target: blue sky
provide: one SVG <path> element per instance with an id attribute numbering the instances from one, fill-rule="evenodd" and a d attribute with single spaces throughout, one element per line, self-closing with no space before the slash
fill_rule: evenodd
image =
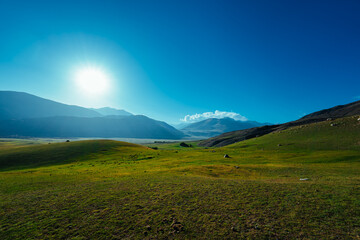
<path id="1" fill-rule="evenodd" d="M 217 111 L 236 112 L 250 120 L 277 123 L 293 120 L 314 111 L 359 100 L 360 88 L 360 1 L 266 1 L 219 1 L 162 1 L 156 0 L 150 1 L 126 0 L 118 1 L 32 1 L 0 0 L 0 90 L 23 91 L 64 103 L 92 107 L 110 106 L 173 123 L 186 116 Z M 111 79 L 111 91 L 101 96 L 84 95 L 75 87 L 73 73 L 84 66 L 94 66 L 104 71 Z"/>

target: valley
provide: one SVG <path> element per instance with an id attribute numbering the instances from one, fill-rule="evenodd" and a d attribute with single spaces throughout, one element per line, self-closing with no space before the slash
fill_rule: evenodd
<path id="1" fill-rule="evenodd" d="M 140 145 L 108 140 L 100 140 L 37 144 L 29 147 L 20 142 L 1 142 L 0 161 L 0 239 L 37 239 L 41 238 L 90 239 L 207 239 L 212 238 L 289 239 L 298 238 L 355 239 L 359 237 L 360 191 L 359 187 L 360 153 L 360 124 L 357 116 L 335 119 L 331 124 L 327 121 L 295 127 L 219 148 L 200 147 L 197 142 L 190 142 L 193 147 L 180 147 L 178 143 Z M 230 158 L 223 158 L 226 153 Z"/>
<path id="2" fill-rule="evenodd" d="M 229 1 L 206 1 L 202 0 L 168 1 L 131 0 L 111 1 L 19 1 L 0 1 L 0 219 L 0 240 L 221 240 L 243 239 L 254 240 L 360 240 L 360 30 L 360 1 L 289 1 L 285 0 Z"/>

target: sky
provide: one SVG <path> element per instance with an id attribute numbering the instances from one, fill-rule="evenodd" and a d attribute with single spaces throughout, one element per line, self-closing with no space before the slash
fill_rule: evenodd
<path id="1" fill-rule="evenodd" d="M 284 1 L 252 0 L 243 1 L 217 0 L 190 1 L 164 0 L 66 1 L 34 1 L 0 0 L 0 90 L 20 91 L 68 104 L 90 107 L 113 107 L 172 123 L 202 119 L 208 116 L 233 116 L 240 120 L 246 119 L 261 122 L 280 123 L 298 119 L 306 114 L 323 109 L 360 100 L 360 1 L 344 1 L 319 0 Z M 99 70 L 108 83 L 107 90 L 101 94 L 93 94 L 80 87 L 76 79 L 79 71 L 86 68 Z"/>

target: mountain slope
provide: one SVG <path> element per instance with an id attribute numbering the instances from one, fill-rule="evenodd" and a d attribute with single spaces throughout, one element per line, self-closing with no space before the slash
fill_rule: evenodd
<path id="1" fill-rule="evenodd" d="M 41 98 L 27 93 L 7 91 L 0 91 L 0 136 L 5 137 L 104 137 L 137 138 L 177 139 L 184 137 L 184 134 L 180 131 L 163 122 L 157 121 L 144 116 L 139 115 L 135 116 L 123 110 L 119 110 L 110 108 L 103 108 L 94 110 L 76 106 L 72 106 Z"/>
<path id="2" fill-rule="evenodd" d="M 138 115 L 133 116 L 125 116 L 121 118 L 96 117 L 92 118 L 70 117 L 56 117 L 38 118 L 14 120 L 0 120 L 0 136 L 3 137 L 84 137 L 108 137 L 131 138 L 145 138 L 168 139 L 178 139 L 184 136 L 182 132 L 163 122 L 154 120 L 144 116 Z"/>
<path id="3" fill-rule="evenodd" d="M 6 91 L 0 91 L 0 119 L 14 119 L 37 118 L 44 117 L 63 116 L 86 117 L 99 117 L 102 115 L 89 109 L 77 106 L 73 106 L 60 103 L 42 98 L 26 93 L 22 92 Z"/>
<path id="4" fill-rule="evenodd" d="M 104 116 L 129 116 L 134 115 L 124 110 L 117 109 L 108 107 L 104 107 L 102 108 L 97 108 L 99 109 L 91 108 L 91 110 L 95 111 L 100 114 Z"/>
<path id="5" fill-rule="evenodd" d="M 327 109 L 326 109 L 309 114 L 301 118 L 300 120 L 309 119 L 315 119 L 340 118 L 349 116 L 360 115 L 360 101 L 356 101 L 345 105 L 340 105 Z"/>
<path id="6" fill-rule="evenodd" d="M 279 131 L 287 129 L 294 126 L 299 126 L 307 124 L 329 120 L 332 118 L 339 118 L 351 116 L 358 115 L 360 114 L 360 100 L 346 105 L 341 105 L 309 114 L 298 120 L 282 124 L 277 125 L 265 126 L 242 130 L 238 131 L 228 132 L 215 137 L 204 140 L 199 143 L 200 146 L 211 147 L 219 147 L 224 146 L 245 140 L 253 138 L 258 136 L 262 136 L 275 131 Z"/>
<path id="7" fill-rule="evenodd" d="M 254 121 L 237 121 L 231 118 L 220 118 L 222 119 L 215 118 L 211 118 L 199 122 L 193 123 L 181 129 L 184 133 L 191 136 L 204 137 L 210 137 L 218 135 L 226 132 L 245 129 L 261 126 L 263 125 Z"/>
<path id="8" fill-rule="evenodd" d="M 358 116 L 339 118 L 329 121 L 323 121 L 299 126 L 291 127 L 282 131 L 273 132 L 264 136 L 243 141 L 227 146 L 225 148 L 240 148 L 245 151 L 257 150 L 266 151 L 304 151 L 308 152 L 313 151 L 324 151 L 329 150 L 335 152 L 345 150 L 360 150 L 360 123 Z M 349 157 L 344 159 L 329 159 L 328 155 L 323 156 L 328 160 L 328 163 L 338 161 L 349 161 L 354 160 L 359 161 L 358 157 L 354 159 Z M 318 159 L 309 159 L 309 161 L 315 162 L 320 160 Z M 300 158 L 305 156 L 301 155 Z"/>

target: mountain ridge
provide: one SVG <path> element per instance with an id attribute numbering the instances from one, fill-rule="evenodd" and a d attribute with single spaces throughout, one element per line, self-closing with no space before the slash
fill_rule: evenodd
<path id="1" fill-rule="evenodd" d="M 159 121 L 140 115 L 131 116 L 120 118 L 115 118 L 97 117 L 91 118 L 64 116 L 49 117 L 43 118 L 37 118 L 14 120 L 0 120 L 0 137 L 59 137 L 63 138 L 78 137 L 97 137 L 114 138 L 118 137 L 125 138 L 144 138 L 167 139 L 181 139 L 184 135 L 184 134 L 164 122 Z"/>
<path id="2" fill-rule="evenodd" d="M 254 121 L 238 121 L 232 118 L 227 117 L 225 118 L 211 118 L 207 119 L 197 122 L 191 124 L 181 129 L 184 133 L 191 136 L 200 137 L 212 137 L 218 135 L 222 133 L 238 130 L 246 129 L 265 125 Z"/>
<path id="3" fill-rule="evenodd" d="M 360 101 L 356 101 L 351 103 L 343 105 L 339 105 L 334 107 L 318 111 L 307 115 L 297 120 L 289 122 L 282 124 L 273 125 L 269 125 L 242 130 L 229 132 L 204 140 L 199 143 L 199 146 L 210 147 L 219 147 L 224 146 L 245 140 L 265 135 L 272 132 L 277 131 L 281 131 L 294 126 L 299 126 L 307 124 L 329 120 L 356 115 L 360 115 Z"/>
<path id="4" fill-rule="evenodd" d="M 104 110 L 109 110 L 117 115 L 105 116 L 93 110 L 77 106 L 64 104 L 22 92 L 6 91 L 0 91 L 0 136 L 3 137 L 112 137 L 143 138 L 170 139 L 179 139 L 185 136 L 182 132 L 176 129 L 164 122 L 155 120 L 142 115 L 133 115 L 123 110 L 107 108 Z M 120 115 L 125 113 L 131 115 Z"/>
<path id="5" fill-rule="evenodd" d="M 133 114 L 126 111 L 122 109 L 117 109 L 109 107 L 103 107 L 101 108 L 89 108 L 89 109 L 99 113 L 100 114 L 104 116 L 129 116 L 133 115 Z"/>
<path id="6" fill-rule="evenodd" d="M 329 108 L 314 112 L 307 115 L 299 119 L 299 120 L 304 119 L 325 118 L 339 118 L 343 117 L 356 115 L 360 115 L 360 100 L 358 101 L 352 102 L 348 104 L 339 105 Z"/>
<path id="7" fill-rule="evenodd" d="M 91 117 L 99 117 L 102 115 L 92 110 L 78 106 L 65 104 L 33 95 L 28 93 L 23 92 L 7 91 L 0 91 L 0 119 L 16 119 L 37 118 L 41 117 L 64 116 Z"/>

